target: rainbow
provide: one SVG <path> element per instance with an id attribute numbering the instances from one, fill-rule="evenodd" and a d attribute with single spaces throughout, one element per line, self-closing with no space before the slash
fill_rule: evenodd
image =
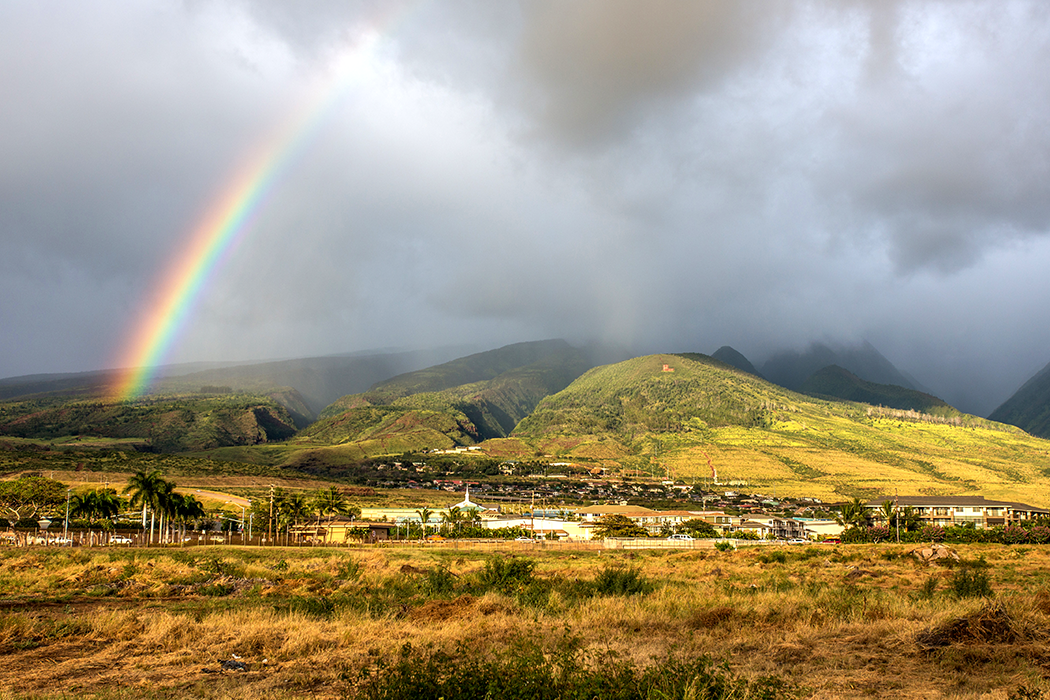
<path id="1" fill-rule="evenodd" d="M 281 182 L 298 155 L 304 152 L 314 136 L 351 86 L 353 75 L 364 68 L 383 36 L 420 3 L 389 3 L 386 15 L 369 23 L 373 29 L 341 56 L 329 78 L 315 86 L 313 92 L 273 135 L 257 147 L 241 166 L 192 232 L 189 244 L 167 272 L 155 291 L 154 300 L 123 347 L 116 366 L 121 367 L 115 389 L 116 400 L 133 400 L 145 394 L 156 377 L 158 366 L 163 364 L 189 321 L 208 285 L 248 232 L 270 195 Z"/>

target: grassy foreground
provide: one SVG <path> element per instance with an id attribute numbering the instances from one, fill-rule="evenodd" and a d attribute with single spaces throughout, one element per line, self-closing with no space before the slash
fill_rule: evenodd
<path id="1" fill-rule="evenodd" d="M 1050 548 L 962 545 L 948 565 L 922 564 L 897 545 L 769 547 L 723 552 L 538 550 L 509 543 L 504 549 L 364 547 L 350 550 L 201 548 L 181 550 L 0 549 L 0 698 L 140 698 L 457 697 L 457 687 L 476 697 L 583 697 L 1027 698 L 1050 697 L 1045 676 L 1050 665 Z M 219 664 L 238 655 L 248 670 L 223 672 Z"/>

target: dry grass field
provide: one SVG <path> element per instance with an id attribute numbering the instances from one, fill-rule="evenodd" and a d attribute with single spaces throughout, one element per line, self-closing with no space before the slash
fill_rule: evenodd
<path id="1" fill-rule="evenodd" d="M 874 698 L 1050 698 L 1050 549 L 983 545 L 955 548 L 962 560 L 940 565 L 920 562 L 899 545 L 759 547 L 726 552 L 690 550 L 585 551 L 509 543 L 498 548 L 442 545 L 374 546 L 345 549 L 248 549 L 217 547 L 172 550 L 0 549 L 0 698 L 341 698 L 361 695 L 364 671 L 403 658 L 447 652 L 449 668 L 459 659 L 510 659 L 525 652 L 563 660 L 567 651 L 596 670 L 623 664 L 638 670 L 707 655 L 739 681 L 735 697 Z M 777 693 L 751 694 L 747 680 L 771 677 L 783 681 Z M 640 697 L 706 697 L 695 690 L 673 695 L 644 690 Z M 222 670 L 220 663 L 238 656 L 248 670 Z"/>

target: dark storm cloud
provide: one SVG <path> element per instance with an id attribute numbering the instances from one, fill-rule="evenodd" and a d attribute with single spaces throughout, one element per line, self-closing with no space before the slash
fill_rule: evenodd
<path id="1" fill-rule="evenodd" d="M 237 248 L 210 280 L 172 359 L 245 359 L 470 341 L 490 344 L 561 335 L 575 341 L 606 340 L 652 351 L 713 349 L 731 343 L 756 363 L 785 346 L 869 340 L 892 361 L 960 407 L 986 412 L 1050 358 L 1044 267 L 1050 262 L 1050 79 L 1050 17 L 1041 2 L 661 2 L 286 3 L 269 0 L 68 4 L 24 1 L 0 5 L 0 324 L 0 375 L 106 366 L 152 298 L 157 280 L 235 172 L 346 61 L 350 66 L 340 94 L 286 164 Z"/>

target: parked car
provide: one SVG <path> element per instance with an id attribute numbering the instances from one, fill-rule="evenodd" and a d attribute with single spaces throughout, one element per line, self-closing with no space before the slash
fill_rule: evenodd
<path id="1" fill-rule="evenodd" d="M 673 534 L 666 539 L 672 541 L 692 541 L 695 539 L 687 534 L 680 533 L 676 534 Z"/>
<path id="2" fill-rule="evenodd" d="M 433 534 L 426 537 L 426 541 L 435 542 L 445 541 L 446 539 L 443 535 Z"/>
<path id="3" fill-rule="evenodd" d="M 133 543 L 133 539 L 131 537 L 120 535 L 115 535 L 110 538 L 109 544 L 114 545 L 129 545 Z"/>
<path id="4" fill-rule="evenodd" d="M 515 537 L 515 541 L 524 542 L 534 542 L 533 538 L 526 536 L 520 536 L 516 538 Z"/>

